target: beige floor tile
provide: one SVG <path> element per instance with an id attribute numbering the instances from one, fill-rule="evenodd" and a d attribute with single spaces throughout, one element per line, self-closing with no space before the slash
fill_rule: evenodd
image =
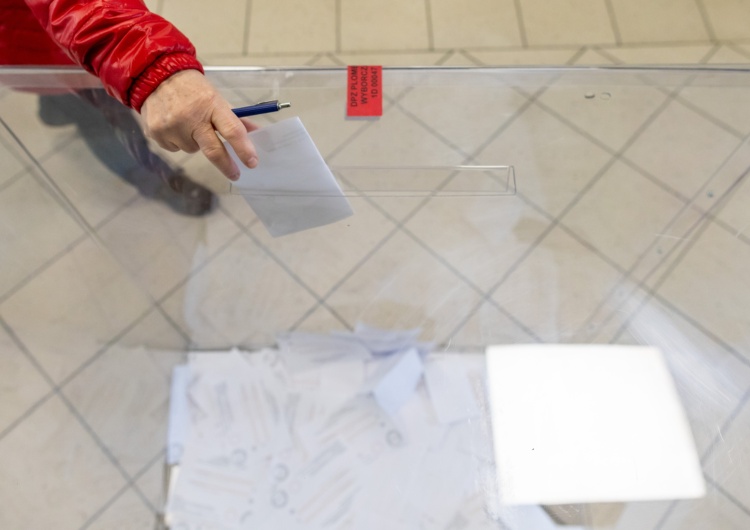
<path id="1" fill-rule="evenodd" d="M 622 163 L 615 163 L 602 177 L 582 198 L 561 222 L 591 245 L 625 269 L 629 269 L 663 231 L 664 228 L 681 210 L 685 203 Z"/>
<path id="2" fill-rule="evenodd" d="M 313 333 L 328 334 L 335 331 L 350 331 L 352 328 L 341 322 L 327 307 L 321 306 L 317 306 L 314 311 L 297 326 L 296 330 Z"/>
<path id="3" fill-rule="evenodd" d="M 515 167 L 518 191 L 553 216 L 558 215 L 611 157 L 587 139 L 579 135 L 546 112 L 534 106 L 526 111 L 482 152 L 478 159 L 479 163 L 495 163 L 499 161 Z"/>
<path id="4" fill-rule="evenodd" d="M 144 4 L 145 3 L 147 7 L 151 12 L 158 13 L 161 1 L 159 0 L 144 0 Z"/>
<path id="5" fill-rule="evenodd" d="M 746 58 L 746 63 L 750 58 L 750 44 L 744 43 L 736 43 L 732 45 L 731 49 L 739 53 L 741 52 L 741 55 Z"/>
<path id="6" fill-rule="evenodd" d="M 487 345 L 496 344 L 522 344 L 535 342 L 535 338 L 526 331 L 493 304 L 485 302 L 469 320 L 455 333 L 447 341 L 448 347 L 452 349 L 467 350 L 474 350 L 478 352 L 483 352 Z"/>
<path id="7" fill-rule="evenodd" d="M 468 52 L 472 58 L 473 57 L 480 61 L 481 64 L 489 66 L 559 66 L 567 64 L 570 60 L 578 51 L 579 47 L 572 47 L 569 49 L 524 49 L 500 51 L 478 51 L 472 50 Z"/>
<path id="8" fill-rule="evenodd" d="M 699 10 L 696 3 L 688 3 L 677 0 L 611 0 L 614 10 L 622 42 L 643 42 L 706 41 L 709 37 Z"/>
<path id="9" fill-rule="evenodd" d="M 54 528 L 62 530 L 76 530 L 124 486 L 125 481 L 59 398 L 54 396 L 0 442 L 0 466 L 3 470 L 3 479 L 0 483 L 0 496 L 3 500 L 3 508 L 0 512 L 0 527 L 9 529 L 22 528 Z"/>
<path id="10" fill-rule="evenodd" d="M 12 178 L 19 174 L 28 166 L 29 162 L 25 156 L 20 152 L 12 139 L 3 128 L 0 131 L 0 188 Z"/>
<path id="11" fill-rule="evenodd" d="M 539 214 L 517 196 L 500 196 L 496 197 L 453 197 L 433 199 L 412 218 L 406 225 L 409 230 L 475 285 L 484 291 L 495 285 L 510 268 L 523 254 L 530 244 L 550 225 L 550 221 Z"/>
<path id="12" fill-rule="evenodd" d="M 746 403 L 727 430 L 722 432 L 722 436 L 718 442 L 710 457 L 704 465 L 704 469 L 708 475 L 733 496 L 747 507 L 750 506 L 750 448 L 748 441 L 750 435 L 750 404 Z"/>
<path id="13" fill-rule="evenodd" d="M 249 347 L 272 344 L 276 333 L 286 330 L 315 304 L 315 299 L 259 247 L 243 235 L 165 301 L 163 305 L 168 314 L 192 340 L 195 348 L 224 348 L 235 345 Z"/>
<path id="14" fill-rule="evenodd" d="M 529 46 L 585 44 L 603 44 L 614 43 L 615 37 L 604 0 L 520 0 L 522 15 Z"/>
<path id="15" fill-rule="evenodd" d="M 750 199 L 750 185 L 747 177 L 730 196 L 726 205 L 718 214 L 718 218 L 729 225 L 734 231 L 736 235 L 743 235 L 750 238 L 750 210 L 747 206 Z"/>
<path id="16" fill-rule="evenodd" d="M 735 137 L 684 106 L 677 103 L 673 103 L 651 123 L 646 130 L 625 153 L 626 157 L 684 196 L 691 197 L 710 177 L 716 171 L 739 142 Z"/>
<path id="17" fill-rule="evenodd" d="M 140 285 L 155 298 L 159 299 L 197 269 L 239 232 L 239 228 L 220 211 L 201 217 L 191 217 L 172 213 L 165 205 L 144 199 L 138 199 L 99 230 L 99 235 L 125 269 L 129 271 Z"/>
<path id="18" fill-rule="evenodd" d="M 694 45 L 670 46 L 607 47 L 603 48 L 604 52 L 617 59 L 623 64 L 634 65 L 657 65 L 661 64 L 665 65 L 682 64 L 697 64 L 708 54 L 712 46 L 708 44 L 698 44 Z"/>
<path id="19" fill-rule="evenodd" d="M 599 78 L 592 84 L 585 78 L 578 82 L 574 74 L 562 78 L 560 82 L 550 87 L 538 100 L 543 103 L 613 150 L 619 150 L 636 132 L 665 100 L 667 96 L 656 89 L 642 85 L 639 77 L 622 74 L 608 82 L 607 78 Z"/>
<path id="20" fill-rule="evenodd" d="M 427 50 L 429 46 L 425 3 L 417 0 L 384 0 L 375 4 L 364 0 L 350 0 L 341 4 L 341 51 L 346 52 L 354 51 L 416 50 Z"/>
<path id="21" fill-rule="evenodd" d="M 2 376 L 0 380 L 0 432 L 9 427 L 11 423 L 17 420 L 33 405 L 51 391 L 51 387 L 33 365 L 17 347 L 10 337 L 0 327 L 0 372 Z"/>
<path id="22" fill-rule="evenodd" d="M 747 528 L 750 524 L 750 516 L 713 488 L 710 488 L 705 498 L 691 501 L 681 501 L 666 521 L 660 528 L 664 530 L 681 530 L 685 529 L 698 530 L 720 529 L 725 530 L 741 530 Z"/>
<path id="23" fill-rule="evenodd" d="M 491 47 L 521 45 L 521 40 L 517 17 L 513 0 L 471 0 L 459 3 L 451 0 L 431 0 L 430 5 L 430 10 L 435 48 Z"/>
<path id="24" fill-rule="evenodd" d="M 157 513 L 162 513 L 165 507 L 166 499 L 165 483 L 166 471 L 165 462 L 164 458 L 159 458 L 135 481 L 135 485 L 143 494 Z"/>
<path id="25" fill-rule="evenodd" d="M 672 503 L 669 501 L 654 501 L 652 502 L 635 502 L 627 503 L 614 528 L 616 530 L 627 530 L 654 529 Z"/>
<path id="26" fill-rule="evenodd" d="M 573 61 L 573 64 L 577 66 L 608 66 L 614 64 L 614 61 L 605 55 L 601 54 L 595 49 L 588 49 Z"/>
<path id="27" fill-rule="evenodd" d="M 115 261 L 92 241 L 87 238 L 0 305 L 0 314 L 55 381 L 63 379 L 146 312 L 149 307 L 149 302 L 142 290 L 125 275 Z"/>
<path id="28" fill-rule="evenodd" d="M 311 60 L 308 66 L 319 68 L 341 68 L 344 66 L 342 62 L 331 53 L 325 54 L 320 54 Z"/>
<path id="29" fill-rule="evenodd" d="M 709 64 L 720 65 L 739 65 L 743 66 L 750 63 L 750 58 L 745 54 L 739 52 L 737 48 L 724 45 L 720 47 L 718 51 L 712 56 L 708 62 Z"/>
<path id="30" fill-rule="evenodd" d="M 83 140 L 76 139 L 43 163 L 44 167 L 70 203 L 76 208 L 90 225 L 95 226 L 134 198 L 139 193 L 136 188 L 114 173 L 95 156 Z M 129 162 L 129 167 L 123 167 L 124 171 L 136 170 L 135 164 Z M 144 172 L 144 178 L 159 178 Z"/>
<path id="31" fill-rule="evenodd" d="M 708 0 L 703 3 L 716 38 L 720 40 L 737 39 L 746 39 L 750 37 L 750 30 L 747 25 L 746 22 L 750 16 L 750 3 L 746 0 L 734 0 L 714 1 Z"/>
<path id="32" fill-rule="evenodd" d="M 510 87 L 468 83 L 443 86 L 428 86 L 420 87 L 412 91 L 399 102 L 399 106 L 417 117 L 433 130 L 457 147 L 466 155 L 476 154 L 477 150 L 526 103 L 527 99 Z M 498 160 L 486 164 L 509 165 L 508 160 Z"/>
<path id="33" fill-rule="evenodd" d="M 245 199 L 240 194 L 226 194 L 218 197 L 218 201 L 222 212 L 235 222 L 244 227 L 250 227 L 254 222 L 259 222 L 257 217 L 250 207 Z"/>
<path id="34" fill-rule="evenodd" d="M 462 320 L 479 301 L 479 295 L 465 284 L 436 259 L 403 234 L 397 234 L 338 288 L 336 292 L 327 300 L 328 305 L 346 320 L 349 325 L 361 322 L 385 329 L 423 328 L 423 339 L 444 343 L 450 332 L 461 324 Z"/>
<path id="35" fill-rule="evenodd" d="M 157 370 L 161 372 L 165 379 L 171 379 L 174 366 L 185 361 L 188 344 L 186 337 L 181 334 L 162 312 L 155 308 L 118 340 L 116 347 L 132 350 L 143 347 Z"/>
<path id="36" fill-rule="evenodd" d="M 129 489 L 110 506 L 88 527 L 92 530 L 141 530 L 153 528 L 155 522 L 156 516 L 131 489 Z"/>
<path id="37" fill-rule="evenodd" d="M 750 365 L 743 363 L 689 323 L 682 316 L 652 298 L 637 313 L 628 326 L 628 332 L 636 343 L 658 347 L 665 356 L 690 422 L 698 453 L 702 456 L 715 440 L 728 435 L 720 431 L 750 387 Z M 734 446 L 721 442 L 716 452 L 724 454 Z"/>
<path id="38" fill-rule="evenodd" d="M 453 51 L 439 59 L 437 66 L 454 67 L 471 67 L 482 66 L 476 59 L 474 59 L 469 55 L 462 51 Z"/>
<path id="39" fill-rule="evenodd" d="M 747 305 L 750 294 L 750 280 L 747 275 L 745 265 L 750 258 L 750 246 L 718 226 L 711 224 L 700 237 L 682 261 L 665 281 L 659 292 L 665 298 L 721 340 L 746 355 L 750 349 L 750 312 Z"/>
<path id="40" fill-rule="evenodd" d="M 680 92 L 680 100 L 688 101 L 740 134 L 744 135 L 750 132 L 750 87 L 726 86 L 715 87 L 707 86 L 701 86 L 697 84 L 687 87 Z"/>
<path id="41" fill-rule="evenodd" d="M 249 40 L 248 51 L 254 53 L 283 52 L 315 52 L 334 51 L 336 47 L 336 2 L 332 0 L 252 0 L 249 16 Z"/>
<path id="42" fill-rule="evenodd" d="M 339 53 L 335 55 L 343 64 L 350 65 L 371 65 L 394 66 L 434 66 L 446 55 L 445 52 L 407 52 L 403 53 L 397 52 L 384 52 L 382 53 Z"/>
<path id="43" fill-rule="evenodd" d="M 559 228 L 553 230 L 504 282 L 494 294 L 492 298 L 545 342 L 575 342 L 580 340 L 579 330 L 589 316 L 606 297 L 620 277 L 619 273 L 593 252 Z"/>
<path id="44" fill-rule="evenodd" d="M 351 123 L 361 124 L 366 123 L 368 127 L 363 127 L 363 132 L 346 145 L 344 149 L 328 160 L 333 166 L 425 166 L 440 166 L 460 164 L 464 160 L 462 156 L 397 108 L 387 108 L 388 102 L 384 100 L 384 115 L 379 119 L 370 121 L 352 120 Z M 402 141 L 394 141 L 395 134 L 401 137 Z"/>
<path id="45" fill-rule="evenodd" d="M 38 158 L 42 158 L 59 148 L 67 142 L 71 140 L 76 133 L 75 127 L 71 125 L 52 127 L 45 125 L 38 116 L 39 104 L 39 96 L 34 93 L 13 91 L 0 100 L 0 115 L 2 119 L 10 128 L 32 155 Z"/>
<path id="46" fill-rule="evenodd" d="M 226 67 L 231 66 L 265 67 L 269 68 L 276 67 L 296 67 L 307 66 L 315 58 L 316 54 L 295 54 L 285 55 L 279 54 L 257 55 L 249 54 L 251 55 L 201 55 L 201 62 L 206 66 Z"/>
<path id="47" fill-rule="evenodd" d="M 244 51 L 244 41 L 247 1 L 243 0 L 215 0 L 208 9 L 208 4 L 199 0 L 164 0 L 164 6 L 161 15 L 172 23 L 191 40 L 199 54 L 240 53 Z"/>
<path id="48" fill-rule="evenodd" d="M 165 445 L 169 403 L 169 380 L 154 363 L 151 356 L 144 348 L 129 349 L 116 346 L 111 348 L 86 368 L 64 387 L 63 392 L 126 471 L 132 476 L 144 468 Z"/>
<path id="49" fill-rule="evenodd" d="M 394 228 L 394 224 L 390 221 L 363 198 L 353 197 L 349 199 L 354 215 L 346 219 L 330 225 L 275 239 L 269 235 L 264 227 L 259 224 L 253 227 L 252 231 L 261 243 L 265 246 L 287 266 L 307 285 L 320 296 L 325 294 L 358 263 Z"/>
<path id="50" fill-rule="evenodd" d="M 4 249 L 0 256 L 0 267 L 4 273 L 0 277 L 0 295 L 6 294 L 20 282 L 28 277 L 47 261 L 60 252 L 68 245 L 83 235 L 83 231 L 71 217 L 36 181 L 31 174 L 28 173 L 0 191 L 0 246 Z"/>

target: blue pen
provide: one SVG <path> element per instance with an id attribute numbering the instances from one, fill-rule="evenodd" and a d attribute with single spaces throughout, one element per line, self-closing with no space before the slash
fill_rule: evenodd
<path id="1" fill-rule="evenodd" d="M 291 107 L 291 103 L 280 103 L 276 100 L 272 101 L 264 102 L 249 106 L 232 109 L 233 113 L 239 118 L 256 115 L 274 112 L 278 111 L 282 109 Z"/>

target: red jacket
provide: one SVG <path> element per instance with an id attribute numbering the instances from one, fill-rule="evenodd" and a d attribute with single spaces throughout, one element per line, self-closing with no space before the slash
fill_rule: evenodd
<path id="1" fill-rule="evenodd" d="M 148 10 L 142 0 L 0 0 L 0 64 L 13 65 L 53 65 L 78 64 L 99 78 L 109 93 L 126 105 L 139 111 L 144 101 L 161 82 L 174 73 L 187 69 L 203 70 L 190 41 L 170 23 Z"/>

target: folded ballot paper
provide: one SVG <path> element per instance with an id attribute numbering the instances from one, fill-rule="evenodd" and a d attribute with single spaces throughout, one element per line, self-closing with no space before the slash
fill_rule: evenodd
<path id="1" fill-rule="evenodd" d="M 657 348 L 643 346 L 601 345 L 536 345 L 497 346 L 487 348 L 487 363 L 498 482 L 502 502 L 511 505 L 558 505 L 588 503 L 615 503 L 698 498 L 706 493 L 700 462 L 687 418 L 663 355 Z"/>
<path id="2" fill-rule="evenodd" d="M 353 332 L 328 335 L 292 333 L 279 336 L 277 348 L 252 352 L 238 351 L 191 353 L 187 364 L 174 370 L 170 413 L 168 461 L 179 469 L 170 489 L 165 516 L 172 529 L 311 529 L 324 528 L 367 530 L 433 528 L 487 528 L 479 470 L 492 458 L 488 425 L 481 421 L 482 398 L 485 394 L 483 355 L 429 353 L 429 345 L 418 342 L 418 331 L 388 332 L 360 326 Z"/>
<path id="3" fill-rule="evenodd" d="M 273 237 L 277 237 L 336 222 L 352 215 L 353 211 L 336 180 L 298 117 L 294 117 L 248 133 L 258 153 L 259 163 L 255 169 L 249 169 L 240 162 L 230 145 L 224 144 L 241 171 L 240 179 L 232 184 L 232 193 L 241 194 Z"/>

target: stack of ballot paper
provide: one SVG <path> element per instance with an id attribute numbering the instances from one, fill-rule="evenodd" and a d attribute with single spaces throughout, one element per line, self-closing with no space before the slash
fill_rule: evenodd
<path id="1" fill-rule="evenodd" d="M 490 427 L 486 422 L 484 355 L 431 353 L 431 345 L 418 342 L 419 330 L 388 332 L 360 326 L 354 332 L 329 335 L 293 333 L 278 337 L 278 348 L 251 352 L 240 351 L 191 353 L 187 364 L 174 369 L 167 460 L 178 470 L 170 486 L 165 518 L 172 529 L 310 529 L 322 528 L 374 530 L 493 528 L 485 510 L 483 472 L 493 460 Z"/>

